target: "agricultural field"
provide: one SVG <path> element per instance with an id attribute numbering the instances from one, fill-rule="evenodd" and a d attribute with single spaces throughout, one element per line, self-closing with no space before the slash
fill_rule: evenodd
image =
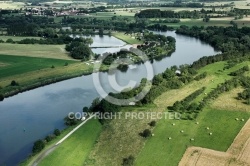
<path id="1" fill-rule="evenodd" d="M 65 60 L 54 59 L 44 58 L 37 58 L 20 56 L 0 55 L 0 65 L 1 63 L 0 70 L 0 78 L 1 80 L 7 77 L 9 77 L 22 74 L 33 71 L 49 68 L 51 69 L 52 66 L 57 67 L 62 67 L 66 64 L 65 63 L 71 64 L 75 63 L 75 61 Z"/>
<path id="2" fill-rule="evenodd" d="M 65 45 L 45 45 L 33 44 L 35 45 L 29 44 L 16 44 L 4 43 L 0 43 L 0 54 L 9 55 L 25 56 L 34 57 L 49 58 L 56 59 L 73 60 L 67 53 L 65 50 Z"/>
<path id="3" fill-rule="evenodd" d="M 241 165 L 248 165 L 250 164 L 249 155 L 250 146 L 249 141 L 250 139 L 249 134 L 250 124 L 250 120 L 248 120 L 226 152 L 214 151 L 214 150 L 197 147 L 191 147 L 187 149 L 184 155 L 179 164 L 179 166 L 192 165 L 195 163 L 195 165 L 201 165 L 205 166 L 216 165 L 234 165 L 232 166 Z"/>
<path id="4" fill-rule="evenodd" d="M 6 1 L 0 1 L 0 9 L 19 9 L 25 6 L 26 5 L 22 2 L 18 2 Z"/>

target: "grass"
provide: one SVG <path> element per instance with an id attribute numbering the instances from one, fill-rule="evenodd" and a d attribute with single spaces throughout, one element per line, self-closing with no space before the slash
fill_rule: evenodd
<path id="1" fill-rule="evenodd" d="M 73 58 L 69 57 L 65 50 L 65 45 L 40 45 L 36 44 L 32 45 L 33 44 L 14 44 L 4 43 L 0 43 L 0 54 L 11 55 L 18 55 L 22 56 L 39 57 L 47 58 L 62 59 L 71 59 Z"/>
<path id="2" fill-rule="evenodd" d="M 202 111 L 199 115 L 197 121 L 200 122 L 197 126 L 194 121 L 190 121 L 166 120 L 164 119 L 160 120 L 153 132 L 154 132 L 155 136 L 150 138 L 146 143 L 144 147 L 138 157 L 137 156 L 136 165 L 153 165 L 157 162 L 157 165 L 165 165 L 167 164 L 173 166 L 178 165 L 178 163 L 181 159 L 187 147 L 192 146 L 198 146 L 222 151 L 226 151 L 231 144 L 235 137 L 243 126 L 245 122 L 240 122 L 235 120 L 235 118 L 246 118 L 250 116 L 250 113 L 240 112 L 232 112 L 217 110 L 208 108 Z M 208 132 L 212 132 L 213 134 L 211 137 Z M 189 140 L 194 137 L 194 142 Z M 168 136 L 172 138 L 171 140 L 168 140 Z M 207 131 L 206 127 L 211 128 Z M 173 123 L 177 124 L 174 126 L 171 124 Z M 182 130 L 185 132 L 183 133 L 179 132 Z"/>
<path id="3" fill-rule="evenodd" d="M 234 111 L 245 111 L 249 112 L 250 110 L 249 111 L 250 106 L 244 103 L 246 101 L 242 100 L 237 100 L 236 98 L 238 95 L 238 93 L 242 92 L 244 89 L 241 87 L 234 89 L 228 92 L 226 92 L 221 95 L 213 102 L 211 106 L 212 108 L 216 108 L 222 110 L 224 109 Z"/>
<path id="4" fill-rule="evenodd" d="M 122 165 L 122 160 L 132 154 L 136 159 L 136 165 L 163 165 L 177 165 L 188 146 L 199 146 L 222 151 L 226 151 L 234 139 L 237 134 L 244 124 L 244 122 L 235 120 L 235 118 L 240 118 L 248 119 L 250 116 L 249 112 L 221 110 L 213 107 L 208 107 L 202 111 L 197 118 L 199 125 L 195 124 L 195 121 L 176 120 L 164 119 L 158 120 L 156 127 L 153 129 L 148 124 L 152 119 L 134 119 L 134 120 L 122 118 L 111 121 L 111 125 L 106 127 L 101 133 L 97 143 L 93 149 L 85 163 L 85 165 Z M 205 71 L 209 72 L 206 78 L 199 81 L 195 81 L 179 89 L 171 90 L 164 93 L 154 101 L 155 105 L 136 107 L 123 108 L 123 111 L 131 111 L 135 112 L 139 111 L 150 112 L 159 112 L 166 111 L 167 106 L 171 106 L 176 100 L 181 100 L 196 90 L 204 86 L 207 87 L 207 91 L 210 91 L 219 84 L 230 78 L 227 74 L 231 71 L 236 70 L 242 66 L 250 62 L 244 62 L 222 73 L 218 72 L 224 67 L 225 62 L 219 62 L 207 66 L 199 70 L 199 74 Z M 141 138 L 138 134 L 147 128 L 151 128 L 155 136 L 148 139 Z M 192 137 L 196 141 L 189 142 Z M 206 126 L 210 128 L 210 130 L 206 130 Z M 172 122 L 177 125 L 172 126 Z M 184 133 L 179 132 L 184 129 Z M 208 134 L 212 132 L 212 137 Z M 168 140 L 168 136 L 173 139 Z"/>
<path id="5" fill-rule="evenodd" d="M 45 147 L 40 153 L 42 153 L 53 146 L 60 140 L 65 136 L 72 130 L 76 127 L 74 126 L 70 126 L 66 128 L 61 131 L 61 135 L 56 137 L 56 138 L 51 141 L 47 143 Z M 33 163 L 36 159 L 38 156 L 38 154 L 34 156 L 31 156 L 25 160 L 23 161 L 18 165 L 23 166 L 31 165 L 31 163 Z"/>
<path id="6" fill-rule="evenodd" d="M 138 39 L 133 38 L 129 35 L 127 35 L 122 32 L 113 32 L 112 35 L 117 38 L 129 44 L 142 44 L 142 41 L 136 40 Z"/>
<path id="7" fill-rule="evenodd" d="M 0 9 L 19 9 L 25 6 L 25 4 L 21 2 L 10 2 L 12 1 L 8 2 L 4 1 L 0 1 Z"/>
<path id="8" fill-rule="evenodd" d="M 5 65 L 0 66 L 0 80 L 4 78 L 22 74 L 33 71 L 41 70 L 42 69 L 49 68 L 51 69 L 49 70 L 54 70 L 50 68 L 53 67 L 51 66 L 57 67 L 61 67 L 65 65 L 65 63 L 71 64 L 76 63 L 75 61 L 65 60 L 54 59 L 44 58 L 25 57 L 21 56 L 14 56 L 4 55 L 0 55 L 0 63 L 4 64 Z"/>
<path id="9" fill-rule="evenodd" d="M 56 165 L 82 165 L 95 143 L 96 139 L 97 139 L 102 128 L 101 124 L 96 119 L 92 119 L 80 128 L 66 140 L 56 149 L 48 156 L 39 163 L 39 166 Z"/>

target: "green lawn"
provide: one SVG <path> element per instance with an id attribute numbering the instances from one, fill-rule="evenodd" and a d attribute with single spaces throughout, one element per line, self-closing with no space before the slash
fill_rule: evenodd
<path id="1" fill-rule="evenodd" d="M 138 156 L 136 161 L 136 165 L 148 166 L 157 164 L 158 165 L 167 165 L 176 166 L 181 159 L 187 147 L 192 146 L 196 146 L 222 151 L 226 151 L 229 147 L 238 133 L 245 123 L 241 121 L 236 121 L 235 118 L 243 118 L 248 119 L 250 116 L 250 114 L 245 112 L 228 111 L 224 111 L 206 108 L 203 112 L 198 115 L 197 121 L 200 123 L 195 125 L 195 121 L 191 121 L 167 120 L 163 119 L 159 121 L 156 127 L 153 132 L 155 136 L 150 138 L 146 143 L 144 147 L 141 152 Z M 192 137 L 195 141 L 189 141 Z M 214 133 L 210 136 L 209 134 L 210 132 Z M 179 132 L 183 129 L 184 133 Z M 175 122 L 175 126 L 171 125 Z M 205 129 L 209 126 L 209 130 Z M 171 140 L 167 139 L 171 136 Z"/>
<path id="2" fill-rule="evenodd" d="M 66 60 L 54 59 L 44 58 L 26 57 L 20 56 L 0 55 L 0 79 L 11 76 L 15 75 L 19 75 L 25 73 L 42 69 L 47 68 L 51 68 L 52 66 L 53 65 L 56 69 L 56 67 L 60 67 L 64 66 L 67 61 L 68 64 L 72 64 L 77 62 L 76 61 Z"/>
<path id="3" fill-rule="evenodd" d="M 133 38 L 129 35 L 125 35 L 124 32 L 113 32 L 112 35 L 117 38 L 129 44 L 142 44 L 142 41 L 136 40 L 138 39 Z"/>
<path id="4" fill-rule="evenodd" d="M 80 128 L 66 140 L 56 149 L 39 164 L 39 166 L 62 165 L 73 165 L 77 166 L 82 165 L 95 143 L 96 139 L 97 139 L 102 128 L 100 123 L 96 119 L 92 119 L 85 124 Z"/>

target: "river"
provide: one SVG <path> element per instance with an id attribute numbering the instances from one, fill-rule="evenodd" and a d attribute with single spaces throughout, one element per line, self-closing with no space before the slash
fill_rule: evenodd
<path id="1" fill-rule="evenodd" d="M 43 138 L 47 135 L 52 133 L 55 128 L 63 129 L 65 127 L 63 119 L 69 112 L 76 112 L 81 111 L 84 106 L 90 106 L 92 100 L 99 96 L 93 83 L 92 74 L 85 76 L 79 77 L 67 80 L 35 89 L 30 91 L 25 92 L 6 99 L 0 103 L 0 165 L 16 165 L 27 157 L 31 152 L 34 141 Z M 161 34 L 172 36 L 176 39 L 176 50 L 170 57 L 166 57 L 158 61 L 155 60 L 151 62 L 155 74 L 161 73 L 168 67 L 175 65 L 190 64 L 201 57 L 206 56 L 214 55 L 218 53 L 209 45 L 199 40 L 194 38 L 176 34 L 173 32 L 162 32 Z M 122 85 L 126 85 L 130 79 L 138 82 L 143 78 L 147 76 L 145 65 L 135 65 L 135 68 L 128 69 L 127 72 L 115 71 L 117 82 Z M 117 46 L 121 46 L 125 43 L 113 37 L 105 36 L 101 38 L 97 36 L 93 38 L 95 46 L 106 46 L 111 44 Z M 108 82 L 108 74 L 103 71 L 100 75 L 103 85 L 107 91 L 113 91 Z M 101 48 L 92 50 L 98 54 L 99 52 L 117 50 L 117 48 Z"/>

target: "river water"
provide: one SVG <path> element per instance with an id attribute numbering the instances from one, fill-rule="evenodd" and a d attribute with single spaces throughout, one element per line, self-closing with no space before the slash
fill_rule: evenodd
<path id="1" fill-rule="evenodd" d="M 70 112 L 76 112 L 81 111 L 84 106 L 90 106 L 93 99 L 100 96 L 96 91 L 91 74 L 86 76 L 79 77 L 67 80 L 46 86 L 22 93 L 6 99 L 0 103 L 0 165 L 16 165 L 27 157 L 31 152 L 34 141 L 43 138 L 47 135 L 52 133 L 55 128 L 63 129 L 65 127 L 63 119 Z M 190 64 L 194 61 L 204 56 L 214 55 L 218 53 L 209 45 L 195 38 L 175 34 L 174 32 L 154 32 L 174 37 L 176 40 L 176 51 L 170 56 L 157 61 L 145 62 L 153 66 L 154 74 L 162 73 L 167 67 L 175 65 Z M 116 79 L 119 85 L 124 86 L 131 80 L 138 82 L 143 78 L 147 76 L 145 65 L 141 64 L 128 69 L 126 72 L 116 71 L 115 72 Z M 100 46 L 123 46 L 125 43 L 113 37 L 105 36 L 102 37 L 96 36 L 93 38 L 95 47 Z M 108 73 L 102 72 L 100 76 L 102 84 L 107 92 L 114 91 L 110 85 L 108 79 Z M 117 48 L 101 48 L 97 49 L 92 50 L 97 53 L 117 51 Z"/>

